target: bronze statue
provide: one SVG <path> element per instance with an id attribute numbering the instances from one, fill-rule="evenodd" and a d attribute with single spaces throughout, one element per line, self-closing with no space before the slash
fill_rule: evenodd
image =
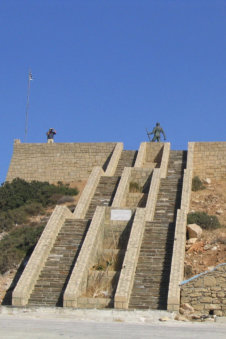
<path id="1" fill-rule="evenodd" d="M 160 127 L 160 123 L 157 122 L 155 127 L 153 128 L 152 132 L 148 132 L 147 130 L 147 133 L 148 137 L 151 142 L 156 142 L 154 141 L 160 142 L 160 135 L 161 133 L 164 137 L 164 140 L 166 140 L 166 136 L 161 126 Z M 150 139 L 150 135 L 151 135 L 154 134 L 154 135 L 152 139 L 151 141 Z"/>

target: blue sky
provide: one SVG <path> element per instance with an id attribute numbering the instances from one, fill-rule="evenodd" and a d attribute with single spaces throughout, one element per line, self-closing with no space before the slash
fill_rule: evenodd
<path id="1" fill-rule="evenodd" d="M 57 130 L 56 142 L 109 142 L 123 141 L 125 149 L 138 149 L 140 142 L 147 141 L 146 128 L 150 131 L 159 120 L 173 149 L 187 149 L 187 141 L 225 141 L 226 117 L 225 113 L 226 103 L 225 89 L 226 79 L 225 63 L 226 59 L 226 0 L 0 0 L 0 43 L 1 55 L 0 72 L 1 76 L 0 87 L 0 150 L 1 154 L 0 179 L 4 181 L 12 154 L 14 138 L 25 142 L 25 118 L 28 77 L 28 71 L 31 67 L 34 79 L 31 84 L 27 142 L 46 142 L 46 132 L 50 126 Z"/>

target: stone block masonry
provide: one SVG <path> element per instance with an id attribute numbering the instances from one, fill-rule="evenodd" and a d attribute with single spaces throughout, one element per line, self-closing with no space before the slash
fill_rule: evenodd
<path id="1" fill-rule="evenodd" d="M 141 246 L 145 225 L 145 209 L 138 208 L 136 211 L 135 217 L 130 236 L 122 268 L 118 285 L 115 296 L 114 307 L 121 309 L 128 309 L 129 301 L 133 285 L 134 277 Z"/>
<path id="2" fill-rule="evenodd" d="M 181 303 L 188 303 L 199 313 L 206 315 L 212 314 L 220 316 L 226 316 L 226 263 L 216 266 L 213 270 L 205 272 L 194 277 L 188 280 L 181 283 Z"/>
<path id="3" fill-rule="evenodd" d="M 72 218 L 72 214 L 68 208 L 64 206 L 56 206 L 39 240 L 19 281 L 13 293 L 12 298 L 12 302 L 13 306 L 22 306 L 26 305 L 36 282 L 41 271 L 45 264 L 47 258 L 49 254 L 57 236 L 67 217 L 68 218 Z"/>
<path id="4" fill-rule="evenodd" d="M 115 143 L 39 143 L 35 144 L 27 143 L 20 143 L 17 139 L 14 144 L 14 149 L 6 180 L 11 181 L 17 177 L 30 181 L 35 180 L 42 181 L 46 181 L 53 183 L 60 181 L 67 183 L 77 180 L 84 180 L 88 178 L 94 166 L 100 166 L 105 170 L 110 160 L 112 154 L 117 144 Z"/>
<path id="5" fill-rule="evenodd" d="M 91 201 L 96 189 L 99 182 L 100 178 L 104 173 L 101 167 L 97 166 L 93 168 L 92 172 L 89 177 L 88 181 L 83 191 L 76 207 L 74 211 L 74 218 L 80 219 L 85 218 L 86 213 L 89 207 Z"/>
<path id="6" fill-rule="evenodd" d="M 193 163 L 194 171 L 193 175 L 198 176 L 202 179 L 209 177 L 213 180 L 225 180 L 226 172 L 226 142 L 194 142 L 194 158 Z"/>
<path id="7" fill-rule="evenodd" d="M 179 284 L 184 276 L 184 266 L 185 250 L 186 236 L 187 214 L 189 210 L 192 183 L 193 163 L 194 143 L 189 143 L 188 146 L 187 162 L 187 166 L 184 171 L 183 186 L 181 200 L 181 208 L 177 210 L 177 215 L 175 231 L 173 251 L 171 266 L 170 280 L 168 296 L 168 302 L 167 309 L 170 311 L 178 311 L 180 304 L 180 289 Z"/>
<path id="8" fill-rule="evenodd" d="M 146 163 L 144 164 L 145 168 L 147 165 L 148 167 L 150 163 L 155 163 L 156 165 L 156 167 L 160 167 L 160 163 L 161 164 L 163 150 L 166 143 L 162 143 L 160 142 L 158 143 L 150 142 L 146 144 L 146 160 L 145 158 Z"/>
<path id="9" fill-rule="evenodd" d="M 61 144 L 57 143 L 49 144 L 22 144 L 16 140 L 14 147 L 14 151 L 7 178 L 8 182 L 17 176 L 27 180 L 37 180 L 53 182 L 62 181 L 67 183 L 77 180 L 89 179 L 73 215 L 66 207 L 57 207 L 41 238 L 41 242 L 36 248 L 24 272 L 23 281 L 19 282 L 13 294 L 13 305 L 25 305 L 45 259 L 41 255 L 51 250 L 52 244 L 65 218 L 85 218 L 86 212 L 100 179 L 105 176 L 114 176 L 123 151 L 123 143 L 79 143 Z M 168 295 L 168 311 L 178 311 L 180 303 L 180 291 L 181 293 L 181 301 L 190 303 L 196 310 L 206 314 L 212 312 L 217 315 L 226 315 L 225 296 L 226 264 L 220 265 L 213 271 L 199 275 L 179 286 L 179 284 L 183 279 L 184 257 L 186 233 L 186 219 L 189 208 L 192 177 L 197 174 L 202 179 L 208 177 L 214 180 L 225 180 L 226 168 L 226 143 L 221 142 L 217 143 L 189 143 L 187 166 L 184 172 L 182 199 L 177 214 L 172 263 L 170 267 L 170 281 Z M 146 205 L 136 209 L 135 217 L 115 298 L 115 308 L 128 308 L 128 302 L 131 291 L 131 285 L 134 280 L 134 271 L 139 253 L 140 245 L 140 239 L 143 239 L 143 230 L 145 221 L 153 221 L 160 184 L 161 180 L 166 177 L 170 148 L 170 143 L 142 143 L 140 147 L 134 168 L 122 166 L 124 170 L 111 207 L 120 208 L 132 208 L 135 204 L 128 203 L 127 198 L 130 182 L 136 182 L 141 186 L 148 182 L 147 188 L 148 198 Z M 88 270 L 101 246 L 105 230 L 104 225 L 104 220 L 111 208 L 98 206 L 95 213 L 78 258 L 75 266 L 65 294 L 64 307 L 79 307 L 79 296 L 83 290 Z M 95 299 L 97 303 L 89 306 L 96 307 L 102 302 Z M 84 297 L 82 302 L 87 302 Z M 52 231 L 46 234 L 48 230 Z"/>

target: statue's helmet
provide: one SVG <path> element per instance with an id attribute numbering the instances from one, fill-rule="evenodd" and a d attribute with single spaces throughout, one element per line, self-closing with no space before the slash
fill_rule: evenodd
<path id="1" fill-rule="evenodd" d="M 161 124 L 158 122 L 157 121 L 156 126 L 159 126 Z"/>

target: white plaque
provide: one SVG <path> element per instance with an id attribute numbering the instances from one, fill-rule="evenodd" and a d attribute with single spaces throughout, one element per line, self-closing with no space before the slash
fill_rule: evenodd
<path id="1" fill-rule="evenodd" d="M 132 215 L 132 211 L 128 209 L 114 209 L 112 210 L 111 211 L 111 220 L 130 220 Z"/>

